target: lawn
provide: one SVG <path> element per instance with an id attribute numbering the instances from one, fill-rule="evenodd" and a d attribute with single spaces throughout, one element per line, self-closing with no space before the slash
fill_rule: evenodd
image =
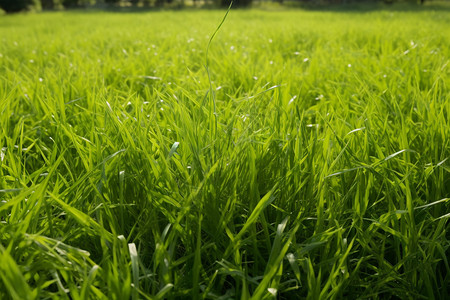
<path id="1" fill-rule="evenodd" d="M 390 299 L 450 299 L 450 64 L 450 17 L 448 5 L 437 9 L 395 9 L 395 5 L 368 10 L 311 11 L 299 10 L 232 10 L 208 47 L 209 41 L 225 14 L 224 10 L 125 12 L 76 11 L 0 16 L 0 299 L 326 299 L 347 298 Z"/>

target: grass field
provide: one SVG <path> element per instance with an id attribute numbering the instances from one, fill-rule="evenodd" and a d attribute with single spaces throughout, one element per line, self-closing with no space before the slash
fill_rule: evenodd
<path id="1" fill-rule="evenodd" d="M 209 40 L 226 11 L 171 11 L 138 13 L 64 12 L 0 17 L 0 223 L 0 299 L 299 299 L 357 298 L 378 299 L 450 299 L 450 139 L 450 16 L 447 6 L 437 10 L 385 10 L 334 12 L 232 10 L 206 52 Z"/>

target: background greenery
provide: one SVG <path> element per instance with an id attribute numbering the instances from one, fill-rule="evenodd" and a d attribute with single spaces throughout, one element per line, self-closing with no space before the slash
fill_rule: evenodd
<path id="1" fill-rule="evenodd" d="M 0 161 L 0 299 L 142 299 L 311 298 L 352 298 L 449 299 L 449 194 L 450 32 L 448 6 L 435 11 L 305 12 L 232 11 L 205 56 L 209 39 L 222 18 L 224 11 L 182 11 L 139 13 L 63 12 L 7 16 L 0 18 Z"/>
<path id="2" fill-rule="evenodd" d="M 140 7 L 152 7 L 156 8 L 169 7 L 173 8 L 190 7 L 228 7 L 232 0 L 0 0 L 0 8 L 7 12 L 29 11 L 52 10 L 59 10 L 67 8 L 95 8 Z M 334 0 L 291 0 L 287 1 L 283 0 L 233 0 L 233 7 L 247 7 L 253 4 L 266 6 L 271 4 L 287 4 L 287 6 L 312 6 L 312 7 L 344 5 L 361 3 L 365 5 L 369 3 L 376 3 L 383 2 L 389 4 L 396 2 L 406 2 L 419 4 L 423 4 L 425 0 Z"/>

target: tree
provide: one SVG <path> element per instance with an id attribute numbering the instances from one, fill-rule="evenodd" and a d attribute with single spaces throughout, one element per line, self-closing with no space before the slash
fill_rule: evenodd
<path id="1" fill-rule="evenodd" d="M 96 0 L 62 0 L 62 3 L 64 7 L 76 7 L 94 5 L 96 2 Z"/>
<path id="2" fill-rule="evenodd" d="M 233 0 L 233 7 L 247 7 L 251 5 L 252 1 L 253 0 Z M 227 7 L 230 5 L 231 1 L 232 0 L 219 0 L 219 5 L 223 7 Z"/>
<path id="3" fill-rule="evenodd" d="M 42 9 L 61 9 L 62 7 L 61 0 L 40 0 L 42 5 Z"/>
<path id="4" fill-rule="evenodd" d="M 74 7 L 78 6 L 78 0 L 62 0 L 62 3 L 64 7 Z"/>
<path id="5" fill-rule="evenodd" d="M 41 4 L 39 0 L 0 0 L 0 7 L 7 12 L 17 12 L 25 10 L 28 10 L 33 8 L 39 10 L 41 9 Z"/>

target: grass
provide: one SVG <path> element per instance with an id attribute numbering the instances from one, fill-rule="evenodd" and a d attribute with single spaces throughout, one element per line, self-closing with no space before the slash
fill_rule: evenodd
<path id="1" fill-rule="evenodd" d="M 137 13 L 63 12 L 0 17 L 0 135 L 1 154 L 0 185 L 0 299 L 249 299 L 292 298 L 449 299 L 450 213 L 450 125 L 449 16 L 445 10 L 407 11 L 329 12 L 232 10 L 208 49 L 208 66 L 211 85 L 205 67 L 205 54 L 209 39 L 224 15 L 224 11 L 189 11 Z"/>

